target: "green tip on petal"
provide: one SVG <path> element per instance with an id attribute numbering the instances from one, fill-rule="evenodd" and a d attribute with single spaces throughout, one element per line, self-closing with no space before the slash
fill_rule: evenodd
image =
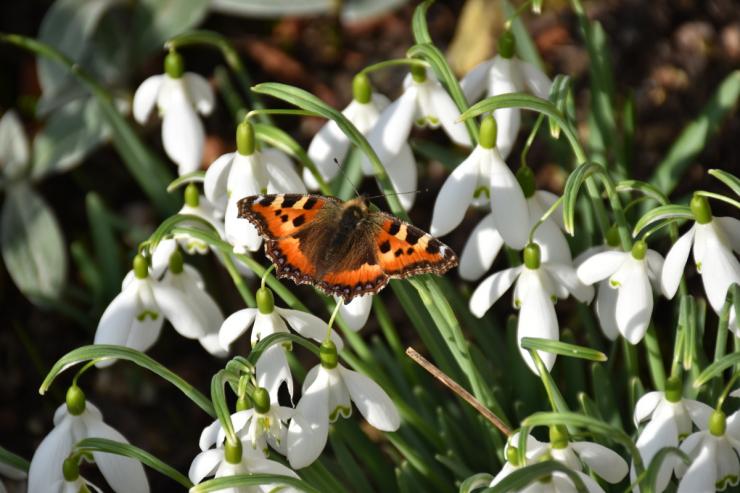
<path id="1" fill-rule="evenodd" d="M 412 65 L 410 70 L 412 75 L 413 80 L 418 83 L 422 83 L 426 82 L 427 78 L 426 69 L 424 66 L 418 65 Z"/>
<path id="2" fill-rule="evenodd" d="M 237 126 L 236 137 L 237 149 L 240 154 L 246 156 L 252 155 L 255 151 L 256 147 L 255 136 L 253 126 L 248 122 L 242 122 Z"/>
<path id="3" fill-rule="evenodd" d="M 677 376 L 671 376 L 666 380 L 665 389 L 665 396 L 668 401 L 672 403 L 678 403 L 682 398 L 682 390 L 683 384 L 681 378 Z"/>
<path id="4" fill-rule="evenodd" d="M 271 314 L 274 310 L 274 297 L 271 289 L 266 287 L 262 287 L 257 290 L 256 295 L 257 306 L 261 314 Z"/>
<path id="5" fill-rule="evenodd" d="M 76 455 L 73 457 L 69 457 L 64 460 L 62 467 L 64 479 L 69 482 L 76 481 L 79 477 L 79 466 Z"/>
<path id="6" fill-rule="evenodd" d="M 224 456 L 227 462 L 231 464 L 239 464 L 242 459 L 242 446 L 241 441 L 238 440 L 233 444 L 227 439 L 224 445 Z"/>
<path id="7" fill-rule="evenodd" d="M 620 245 L 620 240 L 619 231 L 616 225 L 612 225 L 607 232 L 606 237 L 606 242 L 608 246 L 612 247 L 616 247 Z"/>
<path id="8" fill-rule="evenodd" d="M 184 260 L 183 256 L 177 247 L 174 252 L 170 255 L 169 262 L 168 266 L 170 271 L 174 274 L 182 274 L 184 267 Z"/>
<path id="9" fill-rule="evenodd" d="M 528 244 L 525 248 L 523 252 L 523 261 L 526 267 L 531 270 L 535 270 L 539 268 L 541 264 L 541 253 L 540 248 L 538 244 L 532 242 Z"/>
<path id="10" fill-rule="evenodd" d="M 135 255 L 133 262 L 133 269 L 136 279 L 144 279 L 148 277 L 148 262 L 144 257 L 140 255 Z"/>
<path id="11" fill-rule="evenodd" d="M 86 407 L 86 400 L 84 392 L 77 385 L 73 385 L 68 388 L 65 400 L 68 411 L 71 415 L 78 416 L 84 412 Z"/>
<path id="12" fill-rule="evenodd" d="M 178 52 L 174 51 L 170 51 L 166 56 L 164 62 L 164 71 L 170 78 L 177 79 L 181 78 L 184 72 L 184 59 Z"/>
<path id="13" fill-rule="evenodd" d="M 516 43 L 515 38 L 513 34 L 510 30 L 506 30 L 500 37 L 498 41 L 498 54 L 502 57 L 508 59 L 512 58 L 514 54 L 516 47 Z"/>
<path id="14" fill-rule="evenodd" d="M 638 240 L 640 241 L 635 242 L 632 248 L 631 253 L 633 257 L 637 260 L 642 260 L 645 258 L 647 251 L 647 244 L 642 240 Z"/>
<path id="15" fill-rule="evenodd" d="M 252 399 L 254 403 L 254 407 L 255 411 L 261 414 L 265 414 L 269 411 L 271 402 L 269 392 L 265 388 L 257 387 L 252 395 Z"/>
<path id="16" fill-rule="evenodd" d="M 694 194 L 690 202 L 690 209 L 697 223 L 702 224 L 706 224 L 712 221 L 712 214 L 710 205 L 706 197 L 696 194 Z"/>
<path id="17" fill-rule="evenodd" d="M 566 428 L 560 425 L 551 425 L 549 429 L 550 444 L 553 449 L 563 449 L 567 447 L 569 442 L 570 438 L 569 434 Z"/>
<path id="18" fill-rule="evenodd" d="M 200 196 L 198 188 L 194 183 L 189 183 L 185 189 L 184 194 L 184 203 L 188 206 L 192 208 L 196 208 L 199 206 Z"/>
<path id="19" fill-rule="evenodd" d="M 320 347 L 320 358 L 321 364 L 324 368 L 329 369 L 337 368 L 336 367 L 338 364 L 338 357 L 337 350 L 335 345 L 330 339 L 326 339 L 328 340 L 323 341 Z"/>
<path id="20" fill-rule="evenodd" d="M 712 414 L 709 419 L 708 427 L 711 434 L 718 437 L 724 436 L 726 428 L 726 417 L 725 413 L 720 410 L 715 410 Z"/>
<path id="21" fill-rule="evenodd" d="M 525 198 L 529 198 L 533 196 L 536 190 L 535 179 L 534 174 L 531 168 L 523 164 L 516 172 L 516 177 L 524 194 Z"/>
<path id="22" fill-rule="evenodd" d="M 517 448 L 513 446 L 509 446 L 506 450 L 506 459 L 509 463 L 515 467 L 518 467 L 519 463 L 518 459 L 518 450 Z"/>
<path id="23" fill-rule="evenodd" d="M 497 133 L 497 124 L 495 118 L 491 115 L 487 115 L 482 119 L 480 128 L 479 139 L 479 144 L 482 148 L 489 149 L 496 147 Z"/>
<path id="24" fill-rule="evenodd" d="M 360 72 L 353 78 L 353 96 L 354 100 L 362 104 L 366 104 L 370 102 L 372 98 L 372 86 L 369 78 L 367 74 Z"/>

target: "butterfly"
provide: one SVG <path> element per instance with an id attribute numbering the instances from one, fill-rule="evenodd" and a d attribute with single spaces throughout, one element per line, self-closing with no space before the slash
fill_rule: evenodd
<path id="1" fill-rule="evenodd" d="M 458 258 L 450 248 L 420 229 L 384 212 L 371 211 L 362 197 L 346 201 L 327 196 L 295 194 L 250 195 L 238 201 L 238 216 L 249 220 L 265 240 L 265 251 L 268 258 L 275 264 L 277 276 L 290 278 L 298 284 L 312 284 L 325 293 L 342 297 L 346 303 L 356 296 L 380 292 L 392 278 L 403 278 L 426 273 L 442 274 L 457 265 Z"/>

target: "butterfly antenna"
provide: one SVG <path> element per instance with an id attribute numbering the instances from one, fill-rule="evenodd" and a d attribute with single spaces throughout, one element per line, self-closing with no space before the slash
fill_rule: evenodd
<path id="1" fill-rule="evenodd" d="M 425 193 L 430 191 L 429 187 L 428 188 L 420 189 L 412 191 L 396 192 L 389 193 L 366 197 L 366 200 L 391 196 L 395 196 L 408 194 L 412 194 Z"/>
<path id="2" fill-rule="evenodd" d="M 355 185 L 350 179 L 346 172 L 345 171 L 342 167 L 337 158 L 332 159 L 337 166 L 339 170 L 339 174 L 341 174 L 343 178 L 344 179 L 350 184 L 355 192 L 357 197 L 361 197 L 361 196 Z"/>

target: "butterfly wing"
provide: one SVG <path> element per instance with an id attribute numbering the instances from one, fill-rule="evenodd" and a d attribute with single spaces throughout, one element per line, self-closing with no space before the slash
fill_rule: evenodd
<path id="1" fill-rule="evenodd" d="M 288 237 L 294 234 L 312 222 L 320 211 L 329 203 L 334 204 L 339 203 L 338 199 L 316 195 L 296 194 L 274 194 L 272 195 L 258 195 L 246 197 L 238 201 L 238 214 L 240 218 L 246 218 L 256 226 L 260 235 L 267 239 L 272 240 Z"/>

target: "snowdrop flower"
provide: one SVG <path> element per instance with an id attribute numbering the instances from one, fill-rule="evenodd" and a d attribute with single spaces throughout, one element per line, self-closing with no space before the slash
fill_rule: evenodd
<path id="1" fill-rule="evenodd" d="M 713 411 L 711 407 L 699 401 L 682 398 L 682 380 L 674 375 L 667 379 L 665 392 L 657 391 L 649 392 L 641 397 L 636 404 L 634 414 L 634 421 L 636 426 L 645 420 L 649 420 L 641 432 L 636 443 L 645 464 L 650 464 L 657 452 L 666 447 L 677 447 L 680 441 L 685 439 L 692 432 L 692 420 L 699 423 L 707 423 Z M 656 482 L 656 491 L 663 491 L 667 486 L 674 467 L 679 461 L 672 455 L 663 460 Z M 633 468 L 632 476 L 635 476 Z"/>
<path id="2" fill-rule="evenodd" d="M 79 469 L 78 458 L 74 457 L 68 457 L 63 462 L 63 477 L 52 485 L 48 491 L 56 493 L 86 493 L 92 491 L 102 493 L 104 491 L 91 483 L 79 474 Z"/>
<path id="3" fill-rule="evenodd" d="M 124 279 L 121 293 L 108 306 L 101 317 L 95 335 L 94 343 L 123 345 L 140 351 L 147 351 L 158 338 L 164 319 L 168 319 L 178 333 L 187 338 L 196 339 L 212 354 L 223 355 L 223 349 L 217 344 L 216 331 L 223 321 L 223 316 L 218 306 L 204 289 L 204 284 L 197 270 L 183 264 L 182 255 L 176 251 L 170 258 L 169 269 L 161 281 L 156 281 L 150 277 L 146 260 L 138 254 L 134 259 L 133 268 Z M 98 362 L 99 367 L 109 365 L 112 361 Z"/>
<path id="4" fill-rule="evenodd" d="M 263 454 L 268 455 L 268 445 L 283 455 L 287 455 L 287 427 L 285 423 L 292 417 L 294 410 L 271 401 L 269 393 L 265 388 L 257 387 L 251 397 L 252 407 L 240 406 L 241 400 L 237 402 L 237 409 L 244 408 L 231 415 L 231 420 L 237 436 L 255 450 L 260 450 Z M 199 445 L 204 452 L 214 445 L 220 446 L 226 439 L 225 431 L 217 419 L 212 424 L 205 428 L 201 434 Z"/>
<path id="5" fill-rule="evenodd" d="M 740 284 L 740 263 L 733 252 L 740 253 L 740 220 L 732 217 L 713 217 L 708 201 L 704 196 L 693 195 L 690 206 L 696 222 L 685 234 L 680 237 L 667 254 L 661 277 L 661 285 L 664 295 L 670 299 L 675 295 L 693 243 L 693 256 L 696 267 L 701 276 L 707 298 L 714 311 L 719 314 L 725 302 L 728 289 L 734 283 Z M 730 311 L 729 329 L 734 331 L 736 336 L 740 337 L 740 327 L 734 305 Z"/>
<path id="6" fill-rule="evenodd" d="M 62 488 L 60 482 L 64 482 L 63 471 L 63 463 L 76 443 L 82 439 L 96 437 L 127 443 L 126 438 L 109 425 L 103 422 L 102 416 L 97 407 L 86 401 L 84 394 L 80 388 L 74 385 L 67 390 L 66 402 L 57 409 L 54 416 L 54 427 L 37 448 L 31 461 L 28 477 L 28 493 L 46 493 L 53 490 L 52 485 L 56 485 L 58 491 L 69 491 Z M 94 460 L 102 474 L 114 491 L 130 493 L 149 492 L 149 488 L 142 464 L 137 461 L 127 457 L 99 452 L 91 452 Z"/>
<path id="7" fill-rule="evenodd" d="M 552 82 L 543 72 L 533 65 L 518 59 L 514 56 L 515 42 L 513 34 L 507 30 L 502 34 L 498 44 L 498 55 L 491 60 L 483 62 L 475 67 L 461 80 L 460 84 L 468 102 L 478 101 L 485 92 L 488 97 L 509 93 L 520 92 L 528 90 L 536 96 L 547 100 Z M 503 157 L 508 157 L 519 131 L 521 117 L 519 108 L 503 108 L 494 111 L 494 116 L 499 126 L 499 130 L 496 141 L 496 146 Z"/>
<path id="8" fill-rule="evenodd" d="M 663 266 L 663 257 L 658 253 L 649 249 L 643 240 L 636 241 L 630 252 L 612 251 L 601 252 L 584 261 L 577 269 L 578 278 L 584 283 L 590 285 L 609 277 L 609 286 L 618 291 L 615 308 L 615 318 L 618 330 L 631 344 L 637 344 L 644 336 L 651 318 L 653 303 L 651 281 L 657 283 Z"/>
<path id="9" fill-rule="evenodd" d="M 529 231 L 521 226 L 528 223 L 528 213 L 526 199 L 516 177 L 503 160 L 495 146 L 496 132 L 496 122 L 490 115 L 482 120 L 479 143 L 469 156 L 456 168 L 443 185 L 436 199 L 430 231 L 433 236 L 441 236 L 451 231 L 461 222 L 466 211 L 476 195 L 483 193 L 490 197 L 493 220 L 500 235 L 510 247 L 521 250 L 526 245 Z"/>
<path id="10" fill-rule="evenodd" d="M 677 493 L 688 493 L 722 491 L 731 485 L 737 485 L 740 477 L 740 462 L 737 457 L 740 452 L 740 418 L 736 412 L 727 419 L 721 410 L 714 410 L 707 421 L 693 421 L 702 430 L 692 434 L 680 445 L 680 449 L 689 456 L 691 463 L 688 467 L 681 462 L 676 465 L 676 474 L 681 480 L 678 486 Z"/>
<path id="11" fill-rule="evenodd" d="M 302 336 L 320 342 L 330 333 L 335 344 L 341 349 L 344 345 L 341 339 L 323 320 L 309 313 L 275 306 L 272 290 L 263 286 L 257 291 L 256 296 L 258 308 L 246 308 L 233 313 L 223 323 L 219 331 L 220 346 L 228 350 L 231 344 L 252 326 L 251 339 L 252 346 L 256 345 L 261 339 L 275 333 L 289 332 L 286 323 Z M 256 368 L 258 385 L 268 389 L 273 400 L 277 400 L 277 393 L 281 383 L 285 382 L 292 397 L 293 393 L 293 383 L 284 348 L 280 345 L 273 345 L 266 350 L 257 361 Z"/>
<path id="12" fill-rule="evenodd" d="M 527 435 L 527 439 L 525 455 L 526 460 L 524 464 L 519 464 L 518 451 L 515 445 L 519 443 L 519 432 L 515 432 L 507 441 L 505 447 L 504 454 L 506 461 L 500 470 L 493 479 L 489 486 L 494 486 L 500 482 L 507 476 L 519 468 L 535 463 L 537 459 L 547 453 L 547 444 L 539 441 L 530 435 Z"/>
<path id="13" fill-rule="evenodd" d="M 234 446 L 227 442 L 221 447 L 203 451 L 196 456 L 191 464 L 188 475 L 191 481 L 195 484 L 202 482 L 208 475 L 216 478 L 241 474 L 256 473 L 278 475 L 299 478 L 295 472 L 278 462 L 266 459 L 260 451 L 254 449 L 250 446 L 244 447 L 238 440 Z M 228 488 L 218 490 L 227 493 L 267 493 L 277 491 L 292 493 L 301 493 L 297 489 L 277 483 L 273 483 L 256 486 Z"/>
<path id="14" fill-rule="evenodd" d="M 308 155 L 315 164 L 322 177 L 327 181 L 331 180 L 340 170 L 335 160 L 342 164 L 350 148 L 350 141 L 333 120 L 329 120 L 315 135 L 308 147 Z M 368 76 L 361 72 L 353 78 L 353 101 L 341 112 L 363 135 L 367 136 L 374 126 L 378 119 L 382 110 L 388 106 L 389 102 L 384 95 L 373 92 Z M 309 189 L 317 190 L 319 185 L 312 173 L 307 168 L 303 168 L 303 179 Z"/>
<path id="15" fill-rule="evenodd" d="M 238 217 L 237 201 L 247 196 L 268 193 L 306 193 L 306 188 L 287 156 L 277 149 L 268 149 L 261 152 L 257 150 L 253 127 L 247 122 L 243 122 L 238 125 L 236 134 L 237 152 L 224 154 L 214 161 L 206 171 L 204 186 L 205 197 L 220 211 L 225 211 L 225 239 L 234 245 L 234 252 L 244 253 L 248 250 L 257 251 L 263 242 L 255 227 L 248 220 Z"/>
<path id="16" fill-rule="evenodd" d="M 351 402 L 352 400 L 369 424 L 380 430 L 389 432 L 396 431 L 400 425 L 400 417 L 394 403 L 379 385 L 366 376 L 346 368 L 338 363 L 337 348 L 331 340 L 325 340 L 321 347 L 320 364 L 309 370 L 303 385 L 303 395 L 296 408 L 288 430 L 288 460 L 294 469 L 306 467 L 318 458 L 327 441 L 330 422 L 336 421 L 340 415 L 346 418 L 350 416 L 352 411 Z"/>
<path id="17" fill-rule="evenodd" d="M 30 150 L 28 141 L 22 124 L 15 111 L 9 109 L 0 120 L 0 174 L 3 180 L 13 180 L 19 178 L 28 170 L 30 163 Z"/>
<path id="18" fill-rule="evenodd" d="M 504 243 L 503 239 L 497 228 L 496 216 L 498 211 L 494 210 L 485 216 L 471 233 L 467 240 L 460 258 L 459 272 L 462 278 L 468 280 L 477 280 L 490 268 Z M 562 213 L 559 207 L 543 222 L 536 229 L 533 239 L 541 248 L 541 257 L 544 262 L 552 261 L 571 264 L 572 258 L 568 244 L 562 231 Z M 538 223 L 543 215 L 559 199 L 556 195 L 547 191 L 535 189 L 534 176 L 530 167 L 522 166 L 515 174 L 525 198 L 528 219 L 526 229 L 521 230 L 528 232 Z M 504 214 L 508 214 L 508 208 L 504 208 Z"/>
<path id="19" fill-rule="evenodd" d="M 483 280 L 474 291 L 469 302 L 469 308 L 476 317 L 481 318 L 485 313 L 510 287 L 516 281 L 513 297 L 513 305 L 520 310 L 517 328 L 517 338 L 520 343 L 523 337 L 534 337 L 555 340 L 559 340 L 559 326 L 553 302 L 558 298 L 565 299 L 570 293 L 580 301 L 589 302 L 593 296 L 593 288 L 580 283 L 572 266 L 562 263 L 542 261 L 539 244 L 531 243 L 524 249 L 522 265 L 497 272 Z M 529 353 L 518 344 L 520 352 L 524 360 L 533 372 L 537 373 L 537 368 Z M 548 370 L 552 368 L 556 355 L 551 353 L 540 353 L 541 358 Z"/>
<path id="20" fill-rule="evenodd" d="M 133 100 L 133 116 L 141 124 L 145 123 L 155 104 L 162 119 L 162 140 L 166 153 L 178 166 L 178 174 L 182 175 L 195 171 L 200 167 L 205 139 L 205 130 L 197 114 L 209 115 L 214 107 L 214 94 L 206 79 L 196 73 L 184 72 L 184 60 L 177 52 L 171 51 L 164 59 L 165 74 L 152 76 L 145 80 L 136 91 Z"/>
<path id="21" fill-rule="evenodd" d="M 341 297 L 335 297 L 335 301 L 341 304 L 339 308 L 339 314 L 344 321 L 351 330 L 358 331 L 364 327 L 368 319 L 372 306 L 373 295 L 366 295 L 353 298 L 350 302 L 344 302 Z"/>

